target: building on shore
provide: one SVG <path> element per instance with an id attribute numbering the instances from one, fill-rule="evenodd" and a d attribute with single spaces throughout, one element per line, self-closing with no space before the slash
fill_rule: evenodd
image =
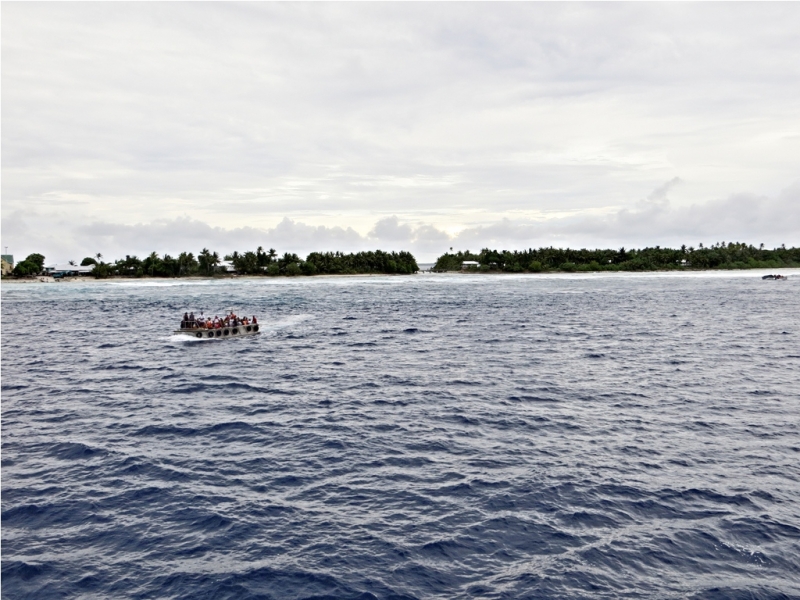
<path id="1" fill-rule="evenodd" d="M 228 260 L 222 260 L 217 267 L 217 269 L 222 271 L 226 273 L 230 273 L 233 274 L 237 273 L 236 269 L 232 261 Z"/>
<path id="2" fill-rule="evenodd" d="M 57 278 L 64 277 L 84 275 L 90 275 L 95 265 L 91 265 L 83 266 L 67 264 L 56 264 L 54 265 L 46 266 L 45 269 L 46 274 Z"/>
<path id="3" fill-rule="evenodd" d="M 2 276 L 6 276 L 12 272 L 14 267 L 14 262 L 13 255 L 3 254 L 1 259 L 2 269 Z"/>
<path id="4" fill-rule="evenodd" d="M 461 270 L 463 271 L 476 269 L 480 267 L 480 263 L 477 261 L 463 261 L 461 265 Z"/>

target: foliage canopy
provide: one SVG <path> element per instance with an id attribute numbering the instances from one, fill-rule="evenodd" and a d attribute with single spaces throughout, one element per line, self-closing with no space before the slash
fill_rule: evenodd
<path id="1" fill-rule="evenodd" d="M 555 248 L 551 247 L 518 251 L 499 251 L 486 248 L 475 254 L 468 251 L 446 253 L 438 258 L 433 270 L 448 271 L 461 270 L 463 261 L 476 261 L 481 264 L 475 270 L 484 271 L 524 272 L 562 271 L 566 272 L 585 271 L 642 271 L 688 269 L 736 269 L 796 267 L 800 266 L 800 248 L 787 248 L 783 246 L 771 250 L 742 243 L 729 243 L 721 242 L 708 247 L 701 245 L 697 248 L 683 246 L 678 249 L 655 247 L 627 250 L 623 247 L 618 250 L 609 249 L 581 250 Z"/>

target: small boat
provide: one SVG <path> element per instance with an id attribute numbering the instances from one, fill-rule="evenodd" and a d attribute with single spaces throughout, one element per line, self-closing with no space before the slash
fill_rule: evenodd
<path id="1" fill-rule="evenodd" d="M 233 338 L 257 335 L 260 328 L 258 323 L 250 323 L 244 324 L 240 322 L 238 324 L 225 326 L 208 328 L 204 326 L 198 326 L 195 321 L 190 322 L 195 326 L 183 326 L 190 323 L 183 321 L 180 329 L 173 331 L 173 335 L 184 335 L 199 339 L 229 339 Z"/>
<path id="2" fill-rule="evenodd" d="M 762 277 L 762 280 L 787 280 L 788 278 L 789 277 L 783 275 L 777 274 L 774 275 L 770 274 L 771 275 L 766 275 Z"/>

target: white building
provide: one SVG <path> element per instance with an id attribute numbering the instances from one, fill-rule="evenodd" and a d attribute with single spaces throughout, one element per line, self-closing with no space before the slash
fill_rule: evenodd
<path id="1" fill-rule="evenodd" d="M 222 270 L 228 273 L 235 273 L 236 269 L 232 261 L 226 260 L 221 260 L 217 268 Z"/>
<path id="2" fill-rule="evenodd" d="M 480 266 L 480 263 L 476 261 L 463 261 L 461 267 L 461 271 L 465 270 L 476 269 Z"/>
<path id="3" fill-rule="evenodd" d="M 48 275 L 62 277 L 62 276 L 85 275 L 90 274 L 95 265 L 90 265 L 84 266 L 65 264 L 53 264 L 45 267 L 45 271 Z"/>

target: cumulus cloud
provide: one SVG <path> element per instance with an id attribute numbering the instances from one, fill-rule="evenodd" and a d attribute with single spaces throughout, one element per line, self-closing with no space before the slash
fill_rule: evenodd
<path id="1" fill-rule="evenodd" d="M 771 197 L 740 193 L 722 199 L 686 206 L 672 206 L 668 194 L 680 181 L 674 178 L 654 190 L 633 208 L 592 216 L 581 214 L 539 219 L 502 219 L 465 228 L 456 234 L 450 234 L 432 224 L 404 222 L 395 215 L 378 220 L 368 232 L 363 234 L 351 227 L 311 225 L 285 217 L 273 228 L 241 227 L 229 229 L 186 217 L 126 225 L 110 222 L 81 223 L 63 215 L 54 218 L 39 214 L 28 216 L 16 212 L 3 221 L 4 239 L 29 252 L 38 251 L 55 261 L 74 260 L 100 251 L 108 258 L 119 258 L 127 254 L 142 255 L 152 252 L 176 254 L 182 251 L 198 252 L 205 247 L 225 253 L 255 249 L 259 246 L 304 255 L 313 251 L 407 250 L 413 252 L 420 262 L 432 261 L 450 248 L 476 251 L 484 247 L 509 250 L 546 246 L 568 247 L 671 246 L 706 244 L 721 241 L 739 241 L 770 246 L 796 243 L 796 234 L 800 227 L 800 182 Z"/>
<path id="2" fill-rule="evenodd" d="M 620 244 L 639 247 L 656 245 L 675 246 L 722 241 L 739 241 L 756 244 L 763 243 L 776 246 L 782 243 L 797 243 L 800 229 L 800 182 L 771 197 L 742 192 L 722 199 L 682 206 L 673 206 L 668 196 L 669 190 L 681 182 L 679 178 L 674 178 L 656 189 L 632 209 L 623 209 L 604 215 L 597 216 L 577 215 L 537 221 L 526 220 L 514 221 L 505 219 L 493 224 L 464 229 L 452 241 L 460 247 L 476 248 L 480 246 L 502 247 L 508 249 L 533 246 L 586 247 L 613 247 Z"/>

